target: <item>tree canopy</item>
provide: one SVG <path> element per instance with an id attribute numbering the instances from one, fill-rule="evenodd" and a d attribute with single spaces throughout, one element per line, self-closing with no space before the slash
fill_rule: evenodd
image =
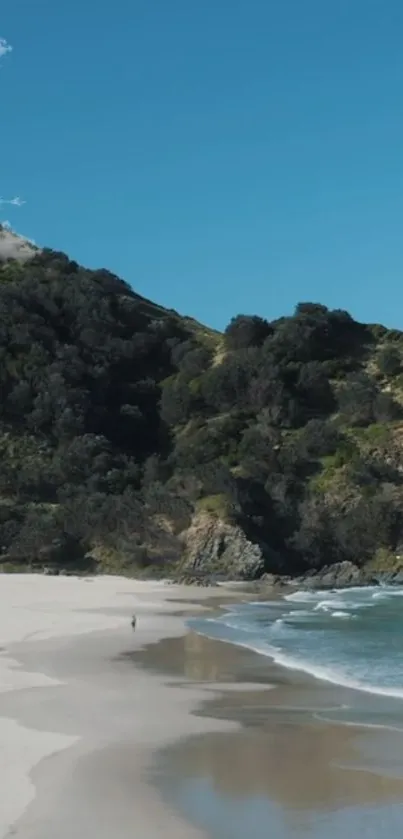
<path id="1" fill-rule="evenodd" d="M 181 536 L 199 509 L 212 509 L 242 527 L 248 538 L 267 548 L 267 570 L 276 570 L 274 557 L 281 557 L 281 570 L 295 571 L 347 558 L 366 563 L 380 547 L 396 551 L 403 537 L 401 428 L 403 335 L 356 322 L 348 313 L 313 303 L 300 303 L 292 316 L 271 322 L 258 316 L 237 315 L 222 335 L 138 296 L 128 284 L 106 270 L 87 271 L 61 253 L 44 250 L 21 262 L 10 260 L 0 265 L 0 557 L 2 564 L 115 569 L 174 569 L 181 558 Z"/>

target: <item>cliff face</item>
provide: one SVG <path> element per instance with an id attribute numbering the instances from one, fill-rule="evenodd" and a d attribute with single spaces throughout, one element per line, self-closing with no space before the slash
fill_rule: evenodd
<path id="1" fill-rule="evenodd" d="M 234 580 L 256 580 L 263 574 L 265 562 L 261 547 L 248 540 L 240 526 L 228 524 L 207 513 L 199 513 L 194 518 L 190 527 L 183 535 L 183 556 L 180 563 L 180 572 L 185 577 L 197 579 L 216 578 L 224 577 Z"/>
<path id="2" fill-rule="evenodd" d="M 236 316 L 222 335 L 136 294 L 129 285 L 106 270 L 88 271 L 61 253 L 38 249 L 0 229 L 0 568 L 13 569 L 28 566 L 162 575 L 175 574 L 253 579 L 264 573 L 299 575 L 319 571 L 328 565 L 347 570 L 395 569 L 395 556 L 403 554 L 403 333 L 356 322 L 345 312 L 310 303 L 299 304 L 292 316 L 270 322 L 260 317 Z"/>

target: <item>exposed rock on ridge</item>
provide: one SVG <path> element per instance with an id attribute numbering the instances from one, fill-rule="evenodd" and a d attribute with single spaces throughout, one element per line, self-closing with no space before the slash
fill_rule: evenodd
<path id="1" fill-rule="evenodd" d="M 10 260 L 16 260 L 20 262 L 24 262 L 32 258 L 39 249 L 31 242 L 27 239 L 15 233 L 7 226 L 0 224 L 0 262 L 6 262 Z"/>
<path id="2" fill-rule="evenodd" d="M 183 536 L 184 554 L 180 572 L 185 576 L 194 577 L 222 576 L 227 578 L 243 580 L 255 580 L 263 573 L 264 565 L 263 553 L 260 547 L 248 540 L 242 529 L 237 525 L 229 524 L 207 513 L 203 512 L 195 516 L 190 527 Z"/>

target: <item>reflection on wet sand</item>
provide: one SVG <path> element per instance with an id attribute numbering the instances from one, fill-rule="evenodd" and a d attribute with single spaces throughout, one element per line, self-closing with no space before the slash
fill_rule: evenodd
<path id="1" fill-rule="evenodd" d="M 304 674 L 292 673 L 276 665 L 268 658 L 239 647 L 190 632 L 181 638 L 167 639 L 141 650 L 123 653 L 124 658 L 130 658 L 137 665 L 188 681 L 215 685 L 241 683 L 276 687 L 273 691 L 256 691 L 230 695 L 226 692 L 206 704 L 204 712 L 220 718 L 240 720 L 243 724 L 262 725 L 270 714 L 288 714 L 311 713 L 313 708 L 321 711 L 338 709 L 352 700 L 352 691 L 308 678 Z M 370 707 L 371 697 L 364 695 L 362 701 Z"/>
<path id="2" fill-rule="evenodd" d="M 288 670 L 275 664 L 271 659 L 240 647 L 205 637 L 192 631 L 179 638 L 167 639 L 137 651 L 127 651 L 121 656 L 147 669 L 200 684 L 250 684 L 276 687 L 271 691 L 235 694 L 224 692 L 222 697 L 207 703 L 205 712 L 214 716 L 240 720 L 243 724 L 262 725 L 273 714 L 286 716 L 302 714 L 304 718 L 316 711 L 330 721 L 339 722 L 337 716 L 341 709 L 352 709 L 352 721 L 365 717 L 367 722 L 390 723 L 403 728 L 403 707 L 401 701 L 393 698 L 375 696 L 317 680 L 303 673 Z M 349 721 L 348 712 L 344 720 Z"/>
<path id="3" fill-rule="evenodd" d="M 260 657 L 246 650 L 241 649 L 232 645 L 214 641 L 192 632 L 180 638 L 166 639 L 145 649 L 134 652 L 126 652 L 123 656 L 131 658 L 133 662 L 149 669 L 154 669 L 172 676 L 182 677 L 187 680 L 199 682 L 212 682 L 217 683 L 239 681 L 242 673 L 242 680 L 250 681 L 248 674 L 252 669 L 256 676 L 255 680 L 267 683 L 267 663 L 261 662 Z"/>
<path id="4" fill-rule="evenodd" d="M 327 810 L 351 805 L 380 804 L 403 800 L 403 779 L 389 778 L 375 772 L 344 768 L 359 758 L 357 735 L 352 729 L 333 726 L 300 725 L 277 723 L 264 731 L 244 729 L 237 734 L 225 734 L 196 738 L 169 752 L 170 768 L 179 779 L 208 777 L 216 792 L 222 796 L 239 799 L 264 795 L 288 810 Z"/>
<path id="5" fill-rule="evenodd" d="M 346 706 L 370 714 L 379 698 L 324 683 L 279 667 L 269 659 L 241 648 L 189 632 L 185 637 L 163 641 L 138 652 L 124 654 L 143 666 L 188 681 L 214 685 L 254 684 L 256 688 L 241 693 L 225 690 L 205 703 L 198 713 L 237 721 L 241 724 L 238 732 L 194 738 L 167 750 L 156 773 L 163 786 L 168 781 L 178 789 L 198 782 L 202 786 L 206 784 L 222 800 L 237 802 L 264 799 L 281 808 L 290 824 L 298 814 L 300 828 L 304 819 L 310 822 L 315 813 L 335 812 L 347 807 L 369 808 L 403 802 L 403 761 L 398 765 L 394 777 L 388 777 L 379 770 L 384 742 L 384 756 L 389 748 L 381 732 L 375 759 L 365 759 L 362 745 L 371 734 L 368 730 L 321 721 L 319 717 Z M 397 706 L 385 700 L 385 715 Z"/>

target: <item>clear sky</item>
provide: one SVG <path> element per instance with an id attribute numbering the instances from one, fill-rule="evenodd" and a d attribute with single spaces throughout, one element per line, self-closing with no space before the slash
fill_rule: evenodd
<path id="1" fill-rule="evenodd" d="M 0 57 L 0 195 L 9 199 L 19 194 L 27 203 L 21 207 L 1 205 L 0 217 L 37 242 L 62 250 L 90 267 L 107 267 L 124 277 L 143 295 L 221 328 L 233 314 L 250 311 L 271 318 L 290 312 L 299 300 L 311 300 L 348 309 L 356 318 L 403 328 L 403 0 L 108 0 L 3 0 L 0 4 L 0 34 L 14 49 Z"/>

